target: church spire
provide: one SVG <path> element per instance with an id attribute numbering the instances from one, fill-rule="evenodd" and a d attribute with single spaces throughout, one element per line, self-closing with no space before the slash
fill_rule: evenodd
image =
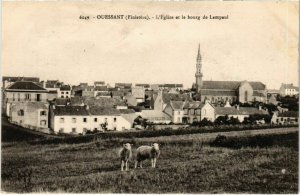
<path id="1" fill-rule="evenodd" d="M 201 71 L 202 67 L 202 59 L 200 51 L 200 45 L 199 43 L 198 49 L 197 60 L 196 67 L 196 71 L 195 75 L 196 81 L 197 92 L 200 92 L 200 90 L 202 87 L 202 79 L 203 75 Z"/>
<path id="2" fill-rule="evenodd" d="M 197 61 L 197 65 L 200 61 L 201 64 L 201 56 L 200 49 L 200 45 L 199 43 L 198 50 Z"/>

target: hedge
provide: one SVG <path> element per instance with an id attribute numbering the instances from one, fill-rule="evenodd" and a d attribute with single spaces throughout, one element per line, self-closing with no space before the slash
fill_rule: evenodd
<path id="1" fill-rule="evenodd" d="M 167 136 L 178 135 L 193 134 L 206 133 L 227 132 L 236 131 L 251 130 L 264 129 L 279 128 L 298 127 L 298 125 L 294 124 L 279 125 L 269 124 L 262 124 L 258 125 L 223 125 L 217 126 L 195 127 L 191 127 L 174 130 L 173 129 L 153 130 L 128 131 L 116 132 L 103 132 L 99 133 L 80 136 L 66 136 L 62 138 L 47 138 L 42 140 L 29 142 L 32 144 L 38 144 L 42 143 L 44 144 L 67 143 L 71 144 L 74 143 L 84 143 L 100 139 L 124 138 L 128 138 L 130 139 L 135 138 L 152 137 Z"/>

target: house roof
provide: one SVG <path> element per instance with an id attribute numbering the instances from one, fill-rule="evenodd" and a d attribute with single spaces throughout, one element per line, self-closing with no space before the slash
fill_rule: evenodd
<path id="1" fill-rule="evenodd" d="M 103 81 L 95 81 L 94 84 L 103 84 L 104 86 L 105 82 Z"/>
<path id="2" fill-rule="evenodd" d="M 182 110 L 185 104 L 185 102 L 183 101 L 170 101 L 170 106 L 175 110 Z"/>
<path id="3" fill-rule="evenodd" d="M 135 114 L 135 111 L 132 109 L 121 109 L 119 110 L 121 114 Z"/>
<path id="4" fill-rule="evenodd" d="M 142 110 L 141 113 L 142 118 L 150 119 L 151 118 L 164 118 L 166 120 L 170 120 L 170 116 L 163 112 L 159 110 Z"/>
<path id="5" fill-rule="evenodd" d="M 151 86 L 148 84 L 135 84 L 135 86 L 148 88 Z"/>
<path id="6" fill-rule="evenodd" d="M 115 83 L 115 87 L 130 87 L 131 89 L 132 83 Z"/>
<path id="7" fill-rule="evenodd" d="M 89 110 L 90 114 L 93 115 L 119 115 L 121 114 L 120 111 L 114 108 L 106 108 L 94 106 L 92 107 L 90 107 Z"/>
<path id="8" fill-rule="evenodd" d="M 96 86 L 94 89 L 94 91 L 108 91 L 108 90 L 107 86 Z"/>
<path id="9" fill-rule="evenodd" d="M 299 113 L 296 111 L 285 111 L 287 112 L 278 113 L 278 117 L 299 117 Z"/>
<path id="10" fill-rule="evenodd" d="M 234 107 L 216 107 L 215 110 L 216 115 L 245 115 L 262 114 L 268 114 L 268 112 L 264 110 L 260 110 L 256 108 L 252 107 L 239 107 L 239 109 L 238 109 Z"/>
<path id="11" fill-rule="evenodd" d="M 17 77 L 3 76 L 2 79 L 2 81 L 16 82 L 17 81 L 28 81 L 35 82 L 39 82 L 40 79 L 37 77 Z"/>
<path id="12" fill-rule="evenodd" d="M 178 94 L 166 93 L 162 93 L 162 98 L 163 102 L 167 104 L 171 102 L 169 101 L 180 101 L 191 100 L 190 96 L 187 94 Z"/>
<path id="13" fill-rule="evenodd" d="M 69 85 L 64 85 L 60 87 L 60 90 L 69 90 L 67 91 L 71 90 L 71 87 Z"/>
<path id="14" fill-rule="evenodd" d="M 83 106 L 57 106 L 53 109 L 54 115 L 59 116 L 68 116 L 72 115 L 77 116 L 85 116 L 89 115 L 89 113 L 85 107 Z"/>
<path id="15" fill-rule="evenodd" d="M 183 87 L 183 84 L 159 84 L 159 87 L 171 88 L 182 87 Z"/>
<path id="16" fill-rule="evenodd" d="M 201 109 L 205 104 L 203 102 L 197 101 L 188 101 L 190 102 L 185 102 L 184 107 L 182 108 L 189 109 Z"/>
<path id="17" fill-rule="evenodd" d="M 42 91 L 46 92 L 48 91 L 44 88 L 40 86 L 33 82 L 27 81 L 18 81 L 9 86 L 6 90 L 8 91 L 12 91 L 16 90 L 21 91 L 19 90 L 28 91 Z"/>
<path id="18" fill-rule="evenodd" d="M 101 92 L 97 92 L 96 96 L 111 96 L 111 92 L 107 91 L 99 91 Z"/>
<path id="19" fill-rule="evenodd" d="M 267 96 L 263 93 L 258 91 L 253 91 L 253 96 L 264 97 L 265 97 Z"/>
<path id="20" fill-rule="evenodd" d="M 274 94 L 279 94 L 279 90 L 275 89 L 269 89 L 268 88 L 267 93 Z"/>
<path id="21" fill-rule="evenodd" d="M 111 108 L 115 106 L 124 106 L 126 105 L 122 100 L 117 98 L 97 97 L 71 97 L 71 105 L 82 105 L 82 103 L 83 103 L 90 106 L 90 107 L 94 106 L 107 107 L 111 107 Z"/>
<path id="22" fill-rule="evenodd" d="M 203 84 L 201 89 L 212 89 L 229 90 L 236 90 L 241 85 L 242 81 L 203 81 Z M 261 82 L 259 82 L 253 81 L 255 82 L 250 82 L 248 83 L 252 86 L 253 90 L 265 90 L 266 86 Z"/>
<path id="23" fill-rule="evenodd" d="M 66 98 L 57 98 L 54 100 L 54 104 L 58 106 L 64 106 L 68 104 L 66 103 L 70 100 Z"/>
<path id="24" fill-rule="evenodd" d="M 294 89 L 298 91 L 299 91 L 299 88 L 295 86 L 294 87 L 292 83 L 290 84 L 286 84 L 282 83 L 280 88 L 283 89 L 281 88 L 286 89 Z"/>

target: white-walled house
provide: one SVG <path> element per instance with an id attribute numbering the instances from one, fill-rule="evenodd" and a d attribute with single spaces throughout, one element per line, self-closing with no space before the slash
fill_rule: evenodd
<path id="1" fill-rule="evenodd" d="M 51 129 L 53 129 L 55 133 L 72 133 L 76 134 L 80 133 L 84 133 L 88 130 L 104 130 L 101 125 L 105 124 L 107 130 L 113 130 L 120 131 L 132 128 L 132 123 L 121 115 L 120 111 L 114 108 L 110 108 L 82 106 L 51 106 L 50 111 L 50 125 Z"/>
<path id="2" fill-rule="evenodd" d="M 101 124 L 107 123 L 105 124 L 107 124 L 106 128 L 109 130 L 114 130 L 119 131 L 131 129 L 133 122 L 130 121 L 123 117 L 118 109 L 110 108 L 95 107 L 91 107 L 89 108 L 90 116 L 90 122 L 91 130 L 95 130 L 95 129 L 99 130 L 103 130 L 101 126 Z"/>
<path id="3" fill-rule="evenodd" d="M 215 120 L 215 108 L 209 102 L 203 103 L 199 101 L 170 101 L 170 103 L 165 107 L 164 112 L 171 116 L 172 118 L 173 123 L 188 123 L 199 122 L 205 118 L 208 120 L 213 121 Z"/>
<path id="4" fill-rule="evenodd" d="M 17 81 L 11 85 L 6 88 L 4 92 L 4 102 L 7 116 L 9 116 L 10 112 L 10 108 L 12 103 L 20 102 L 42 102 L 47 103 L 47 97 L 48 91 L 44 88 L 40 86 L 33 82 L 23 81 Z"/>
<path id="5" fill-rule="evenodd" d="M 274 124 L 298 124 L 299 120 L 299 112 L 295 111 L 288 111 L 284 112 L 274 112 L 273 117 L 272 115 L 271 123 Z"/>
<path id="6" fill-rule="evenodd" d="M 240 107 L 237 105 L 238 106 L 230 107 L 216 107 L 215 110 L 215 118 L 218 118 L 219 116 L 223 116 L 227 115 L 230 119 L 231 117 L 239 119 L 240 122 L 243 122 L 245 117 L 249 117 L 251 115 L 257 114 L 261 114 L 268 115 L 269 113 L 265 110 L 259 109 L 252 107 Z"/>
<path id="7" fill-rule="evenodd" d="M 71 96 L 71 87 L 68 85 L 63 85 L 63 87 L 62 85 L 58 91 L 58 97 L 61 98 L 70 98 Z"/>
<path id="8" fill-rule="evenodd" d="M 48 103 L 38 102 L 16 102 L 11 104 L 11 107 L 9 115 L 9 121 L 13 123 L 24 127 L 38 130 L 41 129 L 48 129 L 48 111 L 49 105 Z"/>

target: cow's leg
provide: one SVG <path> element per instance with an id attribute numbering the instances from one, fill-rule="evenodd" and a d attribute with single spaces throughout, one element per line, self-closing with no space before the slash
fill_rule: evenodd
<path id="1" fill-rule="evenodd" d="M 157 167 L 156 166 L 156 158 L 154 158 L 153 162 L 154 160 L 153 164 L 153 168 Z"/>
<path id="2" fill-rule="evenodd" d="M 135 161 L 135 170 L 137 168 L 138 162 L 139 161 Z"/>
<path id="3" fill-rule="evenodd" d="M 140 163 L 140 168 L 142 168 L 142 161 L 138 162 Z"/>
<path id="4" fill-rule="evenodd" d="M 124 165 L 124 161 L 122 159 L 121 164 L 121 171 L 123 171 Z"/>

